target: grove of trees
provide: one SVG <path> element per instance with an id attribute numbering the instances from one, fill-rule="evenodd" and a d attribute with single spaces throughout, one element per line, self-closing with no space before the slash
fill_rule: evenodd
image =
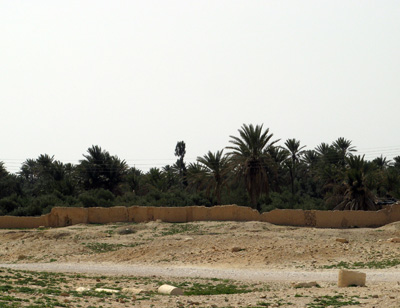
<path id="1" fill-rule="evenodd" d="M 244 206 L 249 206 L 262 212 L 278 208 L 291 208 L 333 210 L 376 210 L 380 208 L 383 200 L 393 200 L 400 197 L 400 156 L 394 157 L 392 162 L 381 156 L 369 161 L 357 154 L 356 148 L 350 140 L 340 137 L 331 144 L 322 142 L 314 149 L 306 150 L 299 140 L 294 138 L 285 140 L 283 146 L 277 146 L 278 141 L 269 130 L 261 125 L 244 124 L 235 135 L 230 136 L 229 146 L 214 153 L 210 151 L 197 159 L 195 163 L 185 164 L 186 145 L 184 141 L 177 142 L 175 150 L 176 163 L 159 168 L 154 167 L 145 172 L 133 167 L 129 167 L 125 161 L 96 145 L 89 147 L 78 164 L 63 163 L 44 153 L 35 159 L 27 159 L 16 174 L 7 171 L 3 162 L 0 162 L 0 215 L 34 216 L 49 212 L 52 207 L 61 206 L 69 207 L 122 206 L 140 205 L 145 206 L 175 206 L 236 204 Z"/>

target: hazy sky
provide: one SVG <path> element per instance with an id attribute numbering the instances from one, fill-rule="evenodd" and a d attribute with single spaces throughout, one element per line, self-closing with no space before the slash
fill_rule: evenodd
<path id="1" fill-rule="evenodd" d="M 145 1 L 37 1 L 0 0 L 0 158 L 11 172 L 18 172 L 22 161 L 46 153 L 63 162 L 77 163 L 90 145 L 97 145 L 144 171 L 153 166 L 161 167 L 175 162 L 174 150 L 177 141 L 184 140 L 187 148 L 186 161 L 190 162 L 208 152 L 220 150 L 229 144 L 229 135 L 235 135 L 243 123 L 262 124 L 278 139 L 296 138 L 310 150 L 322 142 L 330 143 L 341 136 L 351 140 L 360 152 L 369 160 L 381 155 L 390 158 L 400 154 L 400 1 L 321 1 L 255 1 L 251 0 Z"/>

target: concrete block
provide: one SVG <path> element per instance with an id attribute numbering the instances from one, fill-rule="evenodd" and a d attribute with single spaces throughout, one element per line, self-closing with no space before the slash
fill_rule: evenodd
<path id="1" fill-rule="evenodd" d="M 183 295 L 183 290 L 177 287 L 176 287 L 169 285 L 164 284 L 158 288 L 158 293 L 170 295 Z"/>
<path id="2" fill-rule="evenodd" d="M 338 287 L 360 286 L 365 286 L 366 282 L 366 274 L 358 271 L 342 270 L 339 271 L 338 280 Z"/>

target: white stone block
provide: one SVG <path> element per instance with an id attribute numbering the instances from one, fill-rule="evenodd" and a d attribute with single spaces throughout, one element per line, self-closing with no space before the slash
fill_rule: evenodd
<path id="1" fill-rule="evenodd" d="M 183 290 L 177 287 L 169 285 L 164 284 L 158 288 L 158 293 L 172 295 L 183 295 Z"/>
<path id="2" fill-rule="evenodd" d="M 95 290 L 96 292 L 100 292 L 115 293 L 119 293 L 119 292 L 118 290 L 110 289 L 100 288 L 96 288 Z"/>

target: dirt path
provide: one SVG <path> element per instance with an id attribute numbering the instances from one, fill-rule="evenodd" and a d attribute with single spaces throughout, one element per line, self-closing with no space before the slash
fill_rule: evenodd
<path id="1" fill-rule="evenodd" d="M 135 265 L 130 265 L 74 263 L 22 263 L 18 264 L 0 264 L 0 267 L 25 270 L 37 271 L 64 272 L 83 273 L 113 275 L 151 276 L 178 277 L 192 277 L 211 278 L 232 279 L 242 281 L 256 281 L 260 282 L 277 281 L 282 282 L 305 281 L 309 281 L 332 282 L 337 281 L 337 276 L 338 270 L 310 271 L 276 270 L 233 268 L 199 267 L 185 266 L 181 267 L 177 266 Z M 400 280 L 400 270 L 361 270 L 367 274 L 367 280 L 371 282 L 396 282 Z"/>

